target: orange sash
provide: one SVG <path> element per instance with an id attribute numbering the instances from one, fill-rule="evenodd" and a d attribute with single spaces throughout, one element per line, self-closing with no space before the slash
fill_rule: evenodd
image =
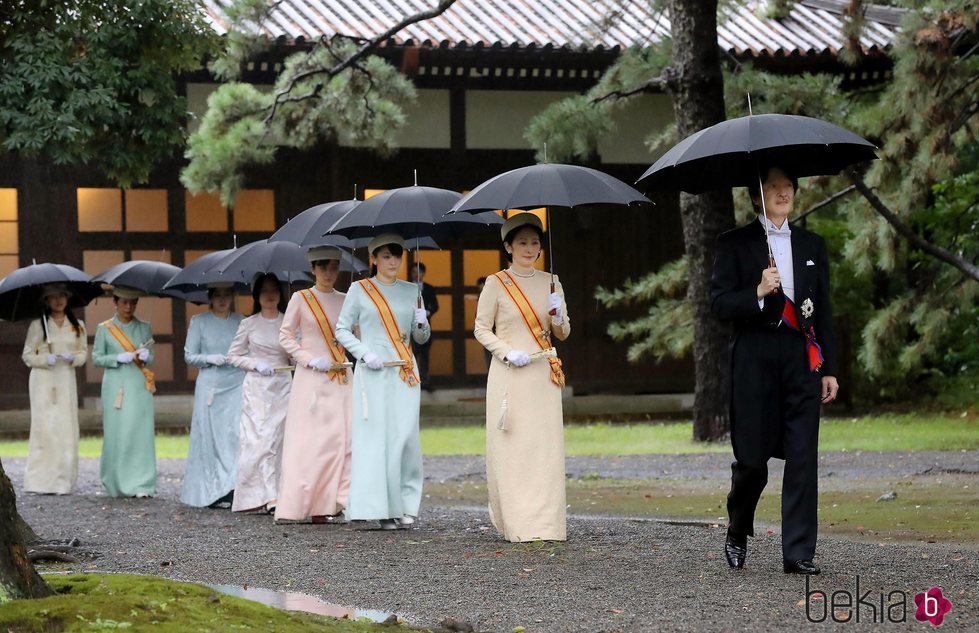
<path id="1" fill-rule="evenodd" d="M 516 281 L 506 270 L 494 274 L 500 281 L 503 287 L 516 306 L 531 334 L 542 351 L 551 347 L 549 336 L 546 332 L 536 312 Z M 551 380 L 560 387 L 565 387 L 565 377 L 560 358 L 548 358 L 551 371 Z"/>
<path id="2" fill-rule="evenodd" d="M 114 320 L 110 319 L 102 323 L 107 330 L 116 340 L 124 350 L 135 354 L 137 350 L 136 346 L 132 342 L 124 332 L 115 324 Z M 152 395 L 156 391 L 154 374 L 138 357 L 134 357 L 134 363 L 144 375 L 146 388 Z"/>
<path id="3" fill-rule="evenodd" d="M 377 286 L 369 279 L 365 279 L 358 282 L 372 301 L 376 308 L 387 333 L 400 359 L 405 363 L 400 369 L 400 376 L 411 388 L 419 384 L 419 378 L 414 368 L 413 356 L 407 341 L 407 337 L 401 333 L 390 306 Z"/>
<path id="4" fill-rule="evenodd" d="M 336 339 L 333 327 L 325 311 L 315 294 L 309 288 L 299 292 L 313 315 L 317 323 L 335 364 L 346 362 L 346 357 L 344 349 Z M 336 369 L 328 372 L 331 379 L 343 384 L 347 383 L 347 373 L 345 369 Z"/>

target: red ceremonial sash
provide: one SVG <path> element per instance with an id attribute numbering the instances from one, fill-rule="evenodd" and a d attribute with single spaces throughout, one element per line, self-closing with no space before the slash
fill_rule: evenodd
<path id="1" fill-rule="evenodd" d="M 369 279 L 365 279 L 358 282 L 374 304 L 387 334 L 399 357 L 404 363 L 400 369 L 400 377 L 411 387 L 418 385 L 420 381 L 414 367 L 413 355 L 407 342 L 407 336 L 402 335 L 390 306 L 378 287 Z"/>
<path id="2" fill-rule="evenodd" d="M 807 354 L 810 370 L 814 372 L 818 371 L 821 367 L 824 359 L 820 347 L 816 341 L 814 329 L 811 325 L 809 330 L 804 333 L 806 339 L 807 349 Z M 786 295 L 783 310 L 782 317 L 782 321 L 794 330 L 802 332 L 793 302 Z"/>
<path id="3" fill-rule="evenodd" d="M 506 270 L 494 274 L 500 281 L 504 289 L 516 306 L 535 341 L 542 351 L 551 348 L 550 341 L 536 311 L 516 281 Z M 548 358 L 551 371 L 551 380 L 560 387 L 565 387 L 565 379 L 561 359 L 556 358 Z"/>
<path id="4" fill-rule="evenodd" d="M 324 309 L 315 294 L 309 289 L 303 289 L 300 293 L 314 317 L 335 364 L 339 364 L 346 361 L 345 351 L 336 339 L 333 327 Z M 347 383 L 347 373 L 345 369 L 336 369 L 328 372 L 331 379 L 343 384 Z"/>
<path id="5" fill-rule="evenodd" d="M 125 351 L 136 354 L 137 348 L 123 331 L 115 324 L 114 320 L 110 319 L 102 323 L 107 330 L 116 340 Z M 145 380 L 144 386 L 151 394 L 156 392 L 155 381 L 155 375 L 138 357 L 134 356 L 134 363 L 140 371 L 144 374 Z"/>

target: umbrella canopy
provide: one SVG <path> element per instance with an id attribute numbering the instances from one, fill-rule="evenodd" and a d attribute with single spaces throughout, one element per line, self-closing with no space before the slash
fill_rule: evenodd
<path id="1" fill-rule="evenodd" d="M 164 291 L 179 291 L 188 292 L 199 291 L 203 286 L 202 278 L 203 274 L 224 257 L 235 249 L 226 249 L 203 255 L 189 264 L 172 277 L 164 286 Z"/>
<path id="2" fill-rule="evenodd" d="M 165 262 L 148 260 L 133 260 L 115 265 L 94 277 L 92 281 L 118 286 L 125 286 L 137 289 L 151 295 L 160 296 L 169 296 L 162 292 L 168 281 L 180 272 L 180 268 Z"/>
<path id="3" fill-rule="evenodd" d="M 448 213 L 467 212 L 471 213 L 500 209 L 531 209 L 543 207 L 573 207 L 586 205 L 605 204 L 619 205 L 652 204 L 650 200 L 631 186 L 601 171 L 574 165 L 544 163 L 516 169 L 498 175 L 482 183 L 460 199 Z"/>
<path id="4" fill-rule="evenodd" d="M 426 237 L 458 237 L 475 230 L 503 223 L 503 218 L 492 212 L 475 214 L 468 216 L 445 216 L 462 195 L 454 191 L 424 186 L 413 185 L 389 190 L 361 202 L 329 229 L 328 235 L 341 235 L 351 238 L 370 238 L 382 233 L 391 232 L 396 233 L 407 239 Z"/>
<path id="5" fill-rule="evenodd" d="M 345 200 L 336 202 L 329 202 L 309 208 L 290 220 L 269 238 L 269 242 L 284 241 L 292 242 L 304 246 L 320 246 L 324 245 L 339 246 L 351 246 L 349 239 L 339 235 L 324 236 L 328 229 L 361 202 L 357 200 Z"/>
<path id="6" fill-rule="evenodd" d="M 644 190 L 683 191 L 696 195 L 708 190 L 750 185 L 758 182 L 760 167 L 776 165 L 795 177 L 836 174 L 851 164 L 876 159 L 875 146 L 858 135 L 828 122 L 804 116 L 776 114 L 761 114 L 727 120 L 693 134 L 670 149 L 648 169 L 637 182 Z"/>
<path id="7" fill-rule="evenodd" d="M 214 262 L 200 277 L 200 284 L 227 282 L 249 285 L 258 274 L 273 273 L 283 282 L 294 283 L 309 283 L 310 264 L 305 255 L 308 249 L 289 241 L 271 242 L 267 240 L 261 240 L 233 250 Z M 341 248 L 341 271 L 355 270 L 360 271 L 366 270 L 366 265 Z"/>
<path id="8" fill-rule="evenodd" d="M 84 307 L 95 298 L 103 294 L 101 287 L 92 281 L 91 276 L 78 269 L 68 265 L 48 263 L 30 265 L 16 270 L 0 281 L 0 319 L 11 321 L 40 317 L 44 311 L 41 296 L 44 285 L 55 283 L 65 284 L 71 292 L 68 304 L 69 309 Z"/>

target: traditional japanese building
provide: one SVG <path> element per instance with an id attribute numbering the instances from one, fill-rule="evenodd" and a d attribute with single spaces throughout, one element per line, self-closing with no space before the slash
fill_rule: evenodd
<path id="1" fill-rule="evenodd" d="M 377 50 L 417 84 L 419 99 L 408 111 L 408 125 L 398 139 L 400 151 L 385 160 L 365 149 L 334 142 L 309 152 L 281 151 L 275 166 L 253 170 L 235 209 L 226 209 L 212 195 L 193 196 L 179 183 L 180 155 L 161 162 L 148 184 L 124 190 L 86 167 L 59 167 L 0 154 L 0 276 L 33 260 L 74 264 L 93 274 L 126 259 L 161 259 L 181 266 L 210 251 L 265 238 L 289 218 L 317 203 L 349 198 L 357 185 L 360 195 L 410 184 L 415 169 L 421 184 L 463 191 L 498 173 L 535 162 L 524 132 L 531 118 L 549 104 L 590 88 L 624 48 L 669 36 L 669 23 L 663 13 L 652 13 L 646 0 L 459 0 L 444 15 L 407 27 Z M 573 325 L 572 339 L 560 350 L 574 392 L 642 393 L 686 391 L 692 389 L 692 366 L 687 362 L 628 364 L 625 344 L 612 341 L 607 332 L 608 323 L 638 314 L 630 309 L 606 309 L 593 297 L 596 286 L 615 287 L 680 256 L 684 250 L 676 196 L 660 196 L 654 209 L 604 210 L 551 214 L 554 268 L 564 281 Z M 845 67 L 836 57 L 843 44 L 843 15 L 851 3 L 841 0 L 799 0 L 783 18 L 763 18 L 768 2 L 752 1 L 727 6 L 717 35 L 731 65 L 748 61 L 780 73 L 821 72 L 841 74 L 849 85 L 885 80 L 891 65 L 886 53 L 901 17 L 894 8 L 867 6 L 861 44 L 867 55 L 859 68 Z M 445 241 L 441 250 L 421 253 L 442 308 L 433 320 L 432 374 L 437 387 L 474 386 L 485 382 L 485 359 L 471 333 L 478 279 L 503 267 L 498 235 L 492 233 L 461 242 Z M 368 38 L 435 3 L 430 0 L 281 0 L 261 33 L 275 44 L 249 64 L 244 79 L 257 84 L 271 84 L 285 57 L 324 35 L 342 33 Z M 673 120 L 669 96 L 647 93 L 616 112 L 616 130 L 601 142 L 591 165 L 631 183 L 654 159 L 643 138 Z M 151 321 L 157 340 L 155 369 L 160 393 L 190 393 L 195 375 L 182 360 L 183 341 L 190 316 L 202 309 L 177 300 L 141 299 L 137 316 Z M 0 407 L 26 407 L 27 370 L 19 361 L 26 324 L 0 324 L 0 353 L 5 354 L 0 385 Z M 203 70 L 182 79 L 194 122 L 217 83 Z M 112 313 L 112 300 L 102 298 L 84 311 L 89 332 Z M 207 14 L 218 33 L 227 29 L 221 9 L 230 0 L 205 0 Z M 89 365 L 80 392 L 97 396 L 100 373 Z"/>

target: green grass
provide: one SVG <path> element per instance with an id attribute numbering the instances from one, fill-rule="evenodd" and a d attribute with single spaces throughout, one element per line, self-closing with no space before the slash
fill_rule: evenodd
<path id="1" fill-rule="evenodd" d="M 822 420 L 820 450 L 827 451 L 854 450 L 946 450 L 979 449 L 979 417 L 946 415 L 904 414 L 871 416 L 859 418 Z M 729 442 L 711 443 L 693 442 L 691 423 L 641 424 L 618 424 L 597 423 L 567 425 L 565 434 L 566 450 L 569 455 L 680 454 L 710 452 L 729 452 Z M 483 426 L 467 426 L 422 428 L 421 435 L 423 453 L 429 455 L 466 454 L 483 454 L 485 450 L 485 430 Z M 187 456 L 188 439 L 187 435 L 157 435 L 157 458 L 183 458 Z M 0 457 L 26 457 L 27 441 L 0 442 Z M 101 438 L 89 437 L 81 440 L 80 453 L 81 457 L 99 457 L 101 448 Z"/>
<path id="2" fill-rule="evenodd" d="M 310 631 L 336 633 L 364 633 L 382 629 L 369 624 L 276 609 L 252 601 L 226 596 L 206 587 L 149 576 L 80 574 L 62 576 L 48 575 L 45 579 L 58 594 L 47 598 L 6 602 L 0 609 L 0 631 L 22 633 L 57 631 L 67 633 L 117 630 L 156 631 L 163 633 L 250 631 L 293 633 Z"/>

